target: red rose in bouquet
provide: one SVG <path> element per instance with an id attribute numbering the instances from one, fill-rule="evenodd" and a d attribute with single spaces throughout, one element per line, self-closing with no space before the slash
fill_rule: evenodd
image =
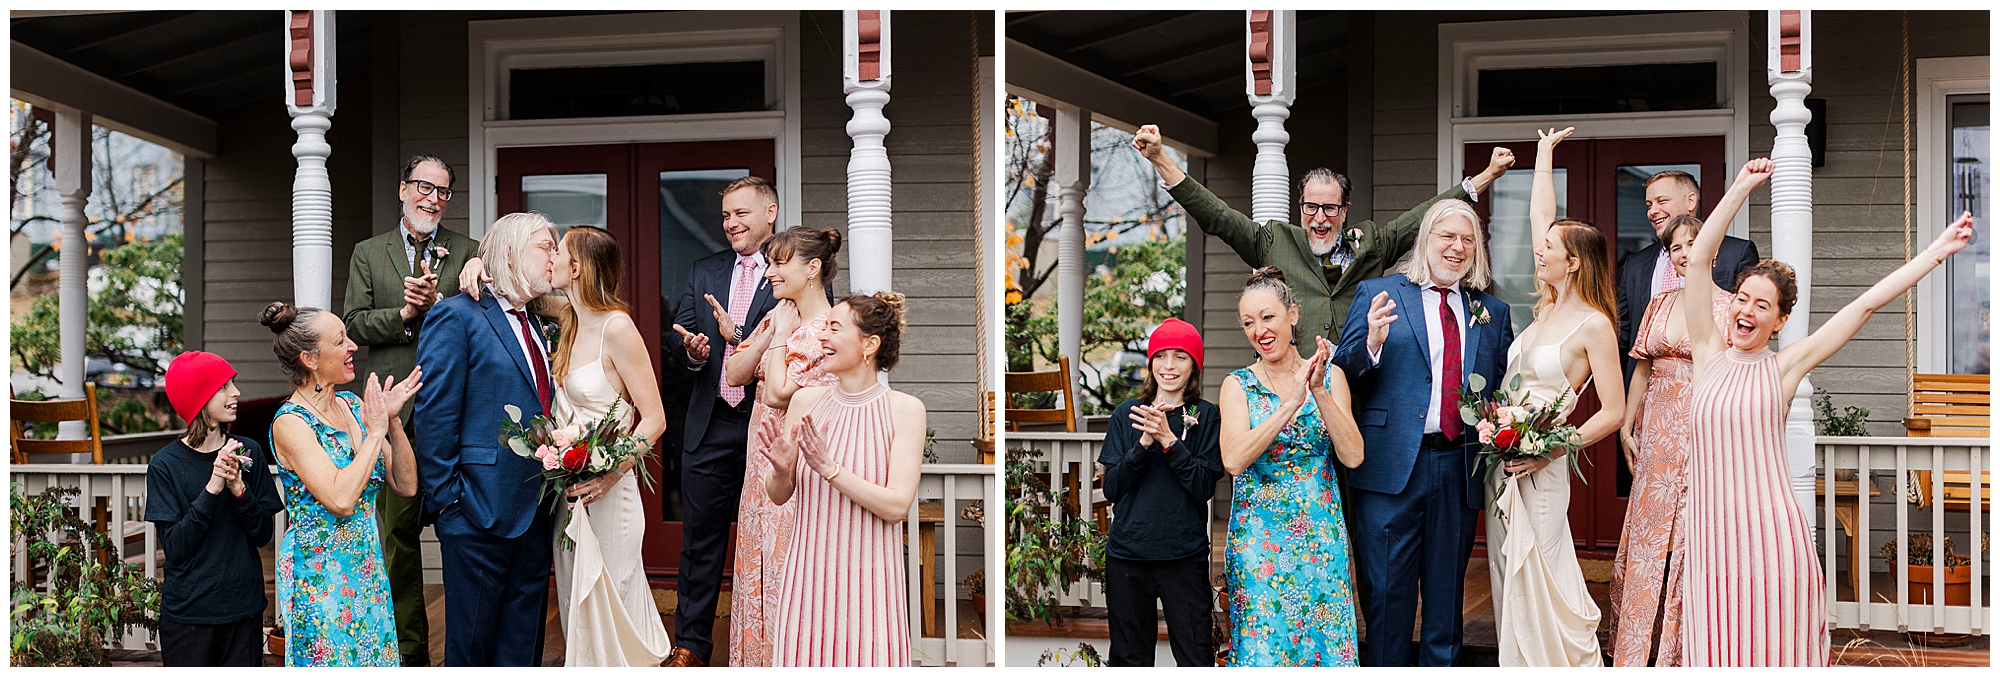
<path id="1" fill-rule="evenodd" d="M 1513 449 L 1519 438 L 1519 434 L 1515 429 L 1509 428 L 1498 431 L 1493 437 L 1493 445 L 1498 448 L 1509 450 Z"/>
<path id="2" fill-rule="evenodd" d="M 589 444 L 585 443 L 580 443 L 562 454 L 561 464 L 564 469 L 571 472 L 575 472 L 582 469 L 590 460 Z"/>

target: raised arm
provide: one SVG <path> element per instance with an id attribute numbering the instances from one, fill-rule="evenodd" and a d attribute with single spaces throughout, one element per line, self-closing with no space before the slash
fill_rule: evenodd
<path id="1" fill-rule="evenodd" d="M 1531 247 L 1540 247 L 1549 229 L 1557 218 L 1556 190 L 1553 175 L 1553 156 L 1556 146 L 1574 132 L 1574 127 L 1560 129 L 1537 130 L 1539 137 L 1529 207 L 1529 219 L 1531 227 Z"/>
<path id="2" fill-rule="evenodd" d="M 1688 302 L 1680 303 L 1685 319 L 1694 359 L 1694 375 L 1698 377 L 1708 357 L 1719 353 L 1726 345 L 1723 333 L 1713 320 L 1711 305 L 1703 301 L 1713 298 L 1716 290 L 1712 277 L 1713 260 L 1732 220 L 1755 188 L 1770 178 L 1773 165 L 1768 158 L 1755 158 L 1746 163 L 1704 223 L 1689 252 L 1682 299 Z"/>
<path id="3" fill-rule="evenodd" d="M 1799 382 L 1806 374 L 1829 358 L 1849 341 L 1875 312 L 1909 290 L 1948 258 L 1967 247 L 1975 233 L 1970 212 L 1964 212 L 1958 219 L 1944 229 L 1937 239 L 1911 260 L 1872 286 L 1826 321 L 1818 330 L 1778 353 L 1786 397 L 1795 391 Z"/>
<path id="4" fill-rule="evenodd" d="M 1238 253 L 1239 258 L 1254 267 L 1266 265 L 1264 251 L 1270 238 L 1267 226 L 1230 207 L 1198 182 L 1187 176 L 1164 150 L 1159 129 L 1154 125 L 1145 125 L 1135 134 L 1133 145 L 1154 167 L 1174 200 L 1180 205 L 1202 233 L 1218 237 Z"/>

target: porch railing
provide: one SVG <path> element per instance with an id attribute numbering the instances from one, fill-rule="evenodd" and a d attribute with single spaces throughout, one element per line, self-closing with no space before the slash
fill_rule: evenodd
<path id="1" fill-rule="evenodd" d="M 1988 554 L 1980 547 L 1990 533 L 1983 493 L 1991 463 L 1989 439 L 1870 437 L 1819 437 L 1816 474 L 1824 487 L 1832 487 L 1837 500 L 1822 501 L 1817 538 L 1828 583 L 1829 608 L 1836 628 L 1983 634 L 1991 627 L 1986 599 Z M 1896 582 L 1885 591 L 1871 581 L 1873 555 L 1884 539 L 1907 544 L 1910 534 L 1928 534 L 1939 545 L 1948 534 L 1953 535 L 1960 554 L 1969 556 L 1969 605 L 1949 605 L 1941 581 L 1934 583 L 1930 603 L 1917 603 L 1914 593 L 1925 584 L 1910 584 L 1907 563 L 1909 548 L 1898 548 L 1898 562 L 1890 568 Z M 1052 487 L 1072 486 L 1079 490 L 1081 506 L 1088 506 L 1102 433 L 1008 433 L 1008 447 L 1039 452 L 1037 471 L 1047 472 Z M 1943 500 L 1945 471 L 1969 472 L 1974 510 L 1948 512 Z M 1103 606 L 1102 582 L 1085 578 L 1061 595 L 1061 604 L 1083 607 Z M 1919 471 L 1929 471 L 1931 501 L 1926 509 L 1910 500 Z M 1067 506 L 1061 500 L 1048 507 L 1051 519 L 1060 519 Z M 1873 539 L 1874 525 L 1893 521 L 1894 530 Z M 1913 516 L 1929 526 L 1912 526 Z"/>
<path id="2" fill-rule="evenodd" d="M 1828 584 L 1828 607 L 1836 628 L 1907 631 L 1983 635 L 1990 628 L 1989 607 L 1985 600 L 1987 553 L 1981 550 L 1991 526 L 1984 522 L 1987 503 L 1982 497 L 1990 468 L 1990 440 L 1981 438 L 1819 437 L 1816 444 L 1816 474 L 1821 491 L 1818 535 Z M 1909 539 L 1912 534 L 1929 534 L 1934 545 L 1934 562 L 1943 565 L 1943 542 L 1952 531 L 1966 540 L 1956 540 L 1958 553 L 1969 557 L 1969 605 L 1948 604 L 1942 566 L 1935 569 L 1928 603 L 1918 603 L 1916 596 L 1926 585 L 1910 583 Z M 1874 524 L 1881 519 L 1894 520 L 1894 530 L 1888 535 L 1899 545 L 1895 562 L 1885 562 L 1895 581 L 1885 592 L 1874 585 L 1872 566 L 1876 545 Z M 1970 509 L 1965 510 L 1963 529 L 1949 529 L 1959 512 L 1947 510 L 1945 472 L 1966 472 L 1970 479 Z M 1930 481 L 1928 510 L 1919 506 L 1912 496 L 1925 488 L 1914 485 L 1924 470 Z M 1927 517 L 1928 528 L 1912 527 L 1911 517 Z M 1844 582 L 1853 592 L 1846 600 L 1839 592 Z"/>
<path id="3" fill-rule="evenodd" d="M 958 639 L 960 615 L 957 600 L 961 556 L 979 556 L 987 565 L 985 598 L 996 609 L 1002 576 L 993 575 L 996 549 L 979 539 L 960 538 L 960 527 L 976 524 L 965 515 L 976 502 L 990 519 L 998 519 L 1000 498 L 993 466 L 972 464 L 926 464 L 905 529 L 913 660 L 920 665 L 993 665 L 992 628 L 1001 627 L 998 611 L 985 609 L 985 637 Z M 120 549 L 119 558 L 139 557 L 148 576 L 158 577 L 158 538 L 153 524 L 144 521 L 146 465 L 134 464 L 10 464 L 10 479 L 31 496 L 53 486 L 78 487 L 77 503 L 87 514 L 98 498 L 107 498 L 110 508 L 106 532 L 119 544 L 128 528 L 143 536 L 142 550 Z M 117 649 L 157 650 L 157 644 L 142 631 L 128 633 L 111 644 Z M 28 565 L 24 542 L 12 544 L 14 581 L 27 581 Z M 926 633 L 922 606 L 942 596 L 941 622 Z M 278 534 L 284 532 L 286 512 L 280 511 L 274 518 Z M 936 595 L 927 594 L 926 585 L 941 586 Z M 924 556 L 933 556 L 932 567 L 925 567 Z"/>

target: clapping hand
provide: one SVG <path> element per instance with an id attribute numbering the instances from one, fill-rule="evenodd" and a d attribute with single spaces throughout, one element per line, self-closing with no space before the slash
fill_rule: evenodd
<path id="1" fill-rule="evenodd" d="M 387 397 L 378 376 L 371 372 L 365 387 L 360 410 L 362 424 L 367 430 L 381 431 L 386 429 L 390 416 L 386 401 Z"/>
<path id="2" fill-rule="evenodd" d="M 824 435 L 816 421 L 808 414 L 802 418 L 793 431 L 794 442 L 799 457 L 816 473 L 822 477 L 830 480 L 839 470 L 839 464 L 833 459 L 824 439 Z"/>
<path id="3" fill-rule="evenodd" d="M 801 323 L 802 319 L 796 303 L 789 299 L 780 299 L 767 316 L 771 318 L 771 332 L 769 340 L 775 343 L 782 343 L 788 340 L 790 335 Z"/>
<path id="4" fill-rule="evenodd" d="M 678 324 L 673 324 L 673 328 L 683 339 L 685 352 L 697 363 L 707 361 L 710 350 L 707 336 L 703 334 L 697 334 L 690 332 Z"/>
<path id="5" fill-rule="evenodd" d="M 791 476 L 795 473 L 799 452 L 798 448 L 785 433 L 782 417 L 767 416 L 762 417 L 754 433 L 762 454 L 772 466 L 774 476 Z"/>
<path id="6" fill-rule="evenodd" d="M 725 342 L 736 335 L 737 328 L 733 319 L 727 310 L 711 294 L 704 294 L 704 298 L 711 306 L 721 334 L 725 338 Z"/>
<path id="7" fill-rule="evenodd" d="M 1308 359 L 1310 364 L 1305 376 L 1308 392 L 1315 396 L 1329 395 L 1326 385 L 1326 370 L 1329 366 L 1329 362 L 1335 350 L 1331 342 L 1323 336 L 1315 336 L 1315 353 Z"/>
<path id="8" fill-rule="evenodd" d="M 1397 308 L 1395 302 L 1389 299 L 1388 293 L 1384 291 L 1377 294 L 1371 302 L 1370 309 L 1367 316 L 1368 326 L 1367 344 L 1371 353 L 1379 351 L 1385 342 L 1391 324 L 1400 317 L 1391 313 Z"/>
<path id="9" fill-rule="evenodd" d="M 1944 259 L 1957 253 L 1969 245 L 1975 235 L 1971 212 L 1963 212 L 1958 219 L 1946 227 L 1936 240 L 1927 248 L 1927 252 L 1936 257 L 1940 265 Z"/>
<path id="10" fill-rule="evenodd" d="M 391 375 L 383 385 L 383 402 L 389 417 L 393 419 L 399 418 L 401 409 L 417 392 L 422 387 L 421 376 L 421 365 L 415 367 L 400 383 Z"/>
<path id="11" fill-rule="evenodd" d="M 220 493 L 225 487 L 234 495 L 241 496 L 246 487 L 242 478 L 242 464 L 247 458 L 236 453 L 243 445 L 235 439 L 228 439 L 217 453 L 212 466 L 211 477 L 205 488 L 210 493 Z"/>
<path id="12" fill-rule="evenodd" d="M 1141 433 L 1138 443 L 1140 447 L 1147 447 L 1157 442 L 1164 446 L 1174 438 L 1164 410 L 1159 407 L 1147 404 L 1133 406 L 1128 415 L 1132 422 L 1132 428 Z"/>

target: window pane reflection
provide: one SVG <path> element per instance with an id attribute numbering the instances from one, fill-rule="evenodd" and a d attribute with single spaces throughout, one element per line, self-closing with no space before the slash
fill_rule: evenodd
<path id="1" fill-rule="evenodd" d="M 1948 260 L 1949 281 L 1950 367 L 1952 374 L 1990 374 L 1990 169 L 1992 161 L 1990 139 L 1990 103 L 1980 96 L 1950 100 L 1951 131 L 1949 160 L 1951 181 L 1950 208 L 1946 218 L 1955 219 L 1959 212 L 1970 212 L 1974 218 L 1975 240 L 1963 251 Z"/>
<path id="2" fill-rule="evenodd" d="M 592 174 L 523 175 L 521 189 L 523 210 L 541 212 L 556 225 L 556 237 L 561 238 L 569 226 L 584 225 L 606 228 L 607 179 L 605 174 Z"/>
<path id="3" fill-rule="evenodd" d="M 1509 172 L 1495 181 L 1489 189 L 1491 202 L 1490 245 L 1491 267 L 1494 279 L 1493 294 L 1509 305 L 1517 335 L 1532 321 L 1534 294 L 1534 248 L 1528 216 L 1532 182 L 1532 172 Z M 1554 168 L 1553 179 L 1555 186 L 1558 219 L 1568 216 L 1567 168 Z"/>

